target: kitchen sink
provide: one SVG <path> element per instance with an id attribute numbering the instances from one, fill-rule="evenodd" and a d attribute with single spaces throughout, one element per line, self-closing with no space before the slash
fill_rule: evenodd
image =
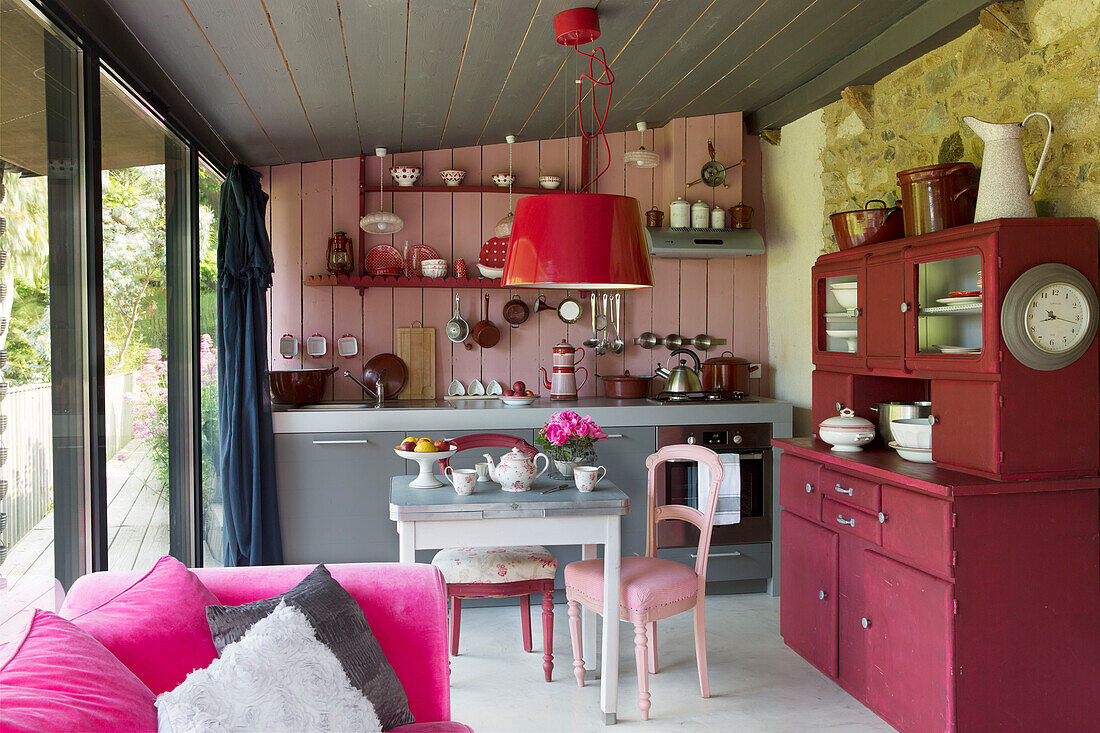
<path id="1" fill-rule="evenodd" d="M 275 405 L 275 410 L 345 410 L 390 409 L 404 409 L 432 407 L 441 406 L 435 400 L 406 400 L 400 401 L 392 400 L 387 402 L 379 408 L 373 402 L 359 401 L 336 401 L 306 404 L 301 406 L 283 405 Z M 445 402 L 442 406 L 448 406 Z"/>

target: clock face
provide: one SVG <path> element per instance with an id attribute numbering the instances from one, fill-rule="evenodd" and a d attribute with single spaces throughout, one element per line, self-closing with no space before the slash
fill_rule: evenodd
<path id="1" fill-rule="evenodd" d="M 1025 309 L 1025 332 L 1033 344 L 1045 353 L 1058 354 L 1071 350 L 1091 331 L 1090 327 L 1093 316 L 1087 299 L 1080 289 L 1066 282 L 1050 282 L 1034 290 Z"/>

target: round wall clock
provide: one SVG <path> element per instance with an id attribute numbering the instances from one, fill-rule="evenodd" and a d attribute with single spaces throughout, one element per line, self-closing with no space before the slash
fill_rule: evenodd
<path id="1" fill-rule="evenodd" d="M 1095 335 L 1100 314 L 1096 292 L 1087 277 L 1068 265 L 1050 263 L 1036 266 L 1023 273 L 1008 289 L 1001 308 L 1001 332 L 1007 346 L 1015 358 L 1030 368 L 1046 371 L 1060 369 L 1076 361 L 1090 346 Z"/>

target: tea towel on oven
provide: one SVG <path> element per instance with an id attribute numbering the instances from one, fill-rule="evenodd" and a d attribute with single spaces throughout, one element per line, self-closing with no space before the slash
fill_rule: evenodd
<path id="1" fill-rule="evenodd" d="M 719 486 L 717 506 L 713 521 L 713 525 L 725 525 L 739 523 L 741 511 L 741 478 L 739 453 L 723 453 L 718 456 L 723 466 L 724 473 L 723 480 Z M 698 468 L 698 509 L 705 513 L 711 485 L 710 472 L 706 465 L 699 463 Z"/>

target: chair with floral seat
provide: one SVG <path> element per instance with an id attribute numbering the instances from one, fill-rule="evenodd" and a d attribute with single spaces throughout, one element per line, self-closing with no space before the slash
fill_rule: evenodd
<path id="1" fill-rule="evenodd" d="M 656 622 L 694 608 L 694 631 L 698 672 L 702 698 L 710 698 L 707 669 L 704 612 L 704 600 L 708 554 L 719 490 L 724 474 L 719 455 L 707 448 L 690 445 L 665 446 L 645 460 L 648 470 L 646 552 L 644 557 L 628 557 L 621 560 L 619 619 L 633 623 L 639 689 L 638 703 L 644 721 L 649 719 L 650 699 L 647 674 L 657 672 Z M 569 562 L 564 572 L 575 673 L 579 685 L 584 686 L 584 665 L 579 613 L 580 605 L 597 614 L 603 611 L 603 559 Z M 682 505 L 656 505 L 656 473 L 660 465 L 671 460 L 696 462 L 709 469 L 709 489 L 705 511 Z M 656 528 L 659 521 L 686 521 L 699 529 L 699 540 L 694 568 L 675 561 L 656 557 Z"/>
<path id="2" fill-rule="evenodd" d="M 558 559 L 543 546 L 531 545 L 514 547 L 460 547 L 443 549 L 436 554 L 431 563 L 443 573 L 450 605 L 450 653 L 458 656 L 462 600 L 470 598 L 496 598 L 519 597 L 523 645 L 525 652 L 532 652 L 530 594 L 542 593 L 543 648 L 543 665 L 545 680 L 551 682 L 553 666 L 553 592 Z M 525 440 L 506 434 L 482 433 L 448 439 L 458 452 L 476 448 L 515 448 L 525 455 L 534 456 L 538 450 Z M 452 456 L 438 461 L 441 470 L 449 466 Z"/>

